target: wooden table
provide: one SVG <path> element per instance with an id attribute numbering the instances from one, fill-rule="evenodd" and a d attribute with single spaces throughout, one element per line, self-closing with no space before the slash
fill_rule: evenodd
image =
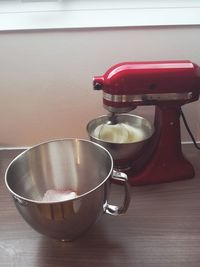
<path id="1" fill-rule="evenodd" d="M 129 266 L 140 267 L 144 266 L 151 267 L 160 267 L 164 266 L 175 267 L 200 267 L 200 152 L 191 145 L 183 145 L 184 152 L 195 167 L 196 175 L 193 179 L 165 184 L 136 187 L 131 188 L 132 198 L 132 202 L 126 215 L 117 217 L 104 215 L 98 223 L 92 227 L 90 231 L 79 239 L 73 242 L 64 243 L 43 236 L 33 230 L 22 218 L 18 213 L 10 196 L 4 184 L 4 176 L 5 170 L 9 162 L 21 151 L 0 151 L 0 266 L 5 267 L 52 267 L 67 266 L 71 267 L 82 266 L 122 267 Z M 113 198 L 120 198 L 121 188 L 115 184 L 112 189 Z"/>

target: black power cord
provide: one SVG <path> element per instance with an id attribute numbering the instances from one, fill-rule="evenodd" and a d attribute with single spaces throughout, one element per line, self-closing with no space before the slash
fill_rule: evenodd
<path id="1" fill-rule="evenodd" d="M 181 113 L 181 115 L 186 128 L 193 142 L 195 147 L 199 150 L 200 150 L 200 145 L 199 147 L 190 129 L 185 117 L 183 112 L 181 108 L 180 115 Z"/>

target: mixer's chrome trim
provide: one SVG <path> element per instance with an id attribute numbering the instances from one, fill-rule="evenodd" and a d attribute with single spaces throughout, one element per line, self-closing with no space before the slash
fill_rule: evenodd
<path id="1" fill-rule="evenodd" d="M 132 95 L 112 95 L 104 92 L 103 94 L 103 98 L 108 101 L 124 103 L 125 102 L 135 102 L 154 101 L 159 101 L 178 100 L 188 100 L 192 98 L 192 92 L 178 93 L 169 93 L 151 94 Z"/>
<path id="2" fill-rule="evenodd" d="M 105 105 L 103 105 L 105 109 L 112 113 L 125 113 L 129 112 L 135 108 L 133 106 L 127 107 L 117 107 L 117 108 L 107 105 L 103 104 Z"/>

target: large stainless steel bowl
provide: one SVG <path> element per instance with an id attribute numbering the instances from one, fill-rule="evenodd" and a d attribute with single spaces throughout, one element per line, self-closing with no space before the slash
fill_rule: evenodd
<path id="1" fill-rule="evenodd" d="M 129 168 L 132 162 L 136 159 L 140 153 L 142 149 L 144 149 L 149 140 L 152 136 L 154 132 L 154 128 L 152 124 L 146 119 L 142 117 L 131 114 L 116 114 L 116 121 L 119 123 L 126 123 L 139 129 L 143 134 L 143 139 L 139 141 L 135 141 L 126 143 L 116 143 L 105 141 L 95 136 L 94 133 L 95 129 L 100 125 L 109 124 L 110 120 L 109 116 L 105 115 L 99 117 L 92 120 L 88 123 L 86 128 L 91 141 L 92 141 L 101 145 L 108 150 L 111 154 L 113 158 L 114 162 L 114 168 L 124 170 Z"/>
<path id="2" fill-rule="evenodd" d="M 17 208 L 22 216 L 34 229 L 43 234 L 61 240 L 73 240 L 86 231 L 104 212 L 113 215 L 117 215 L 125 212 L 128 207 L 130 200 L 128 190 L 127 178 L 125 174 L 113 172 L 113 161 L 109 152 L 101 146 L 90 141 L 77 139 L 64 139 L 62 140 L 55 140 L 37 145 L 27 150 L 18 156 L 11 162 L 6 171 L 5 178 L 6 185 L 13 198 Z M 108 204 L 107 200 L 110 188 L 111 177 L 124 183 L 125 189 L 124 201 L 121 207 Z M 69 189 L 78 193 L 78 197 L 70 200 L 60 201 L 44 202 L 42 199 L 46 191 L 51 189 L 58 190 L 64 190 Z"/>

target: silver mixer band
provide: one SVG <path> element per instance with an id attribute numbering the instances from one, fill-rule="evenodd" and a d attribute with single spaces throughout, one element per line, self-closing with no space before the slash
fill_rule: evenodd
<path id="1" fill-rule="evenodd" d="M 103 98 L 108 101 L 115 102 L 121 102 L 119 103 L 128 102 L 135 102 L 154 101 L 159 101 L 178 100 L 187 100 L 192 98 L 192 92 L 176 93 L 168 93 L 154 94 L 128 95 L 114 95 L 103 92 Z"/>

